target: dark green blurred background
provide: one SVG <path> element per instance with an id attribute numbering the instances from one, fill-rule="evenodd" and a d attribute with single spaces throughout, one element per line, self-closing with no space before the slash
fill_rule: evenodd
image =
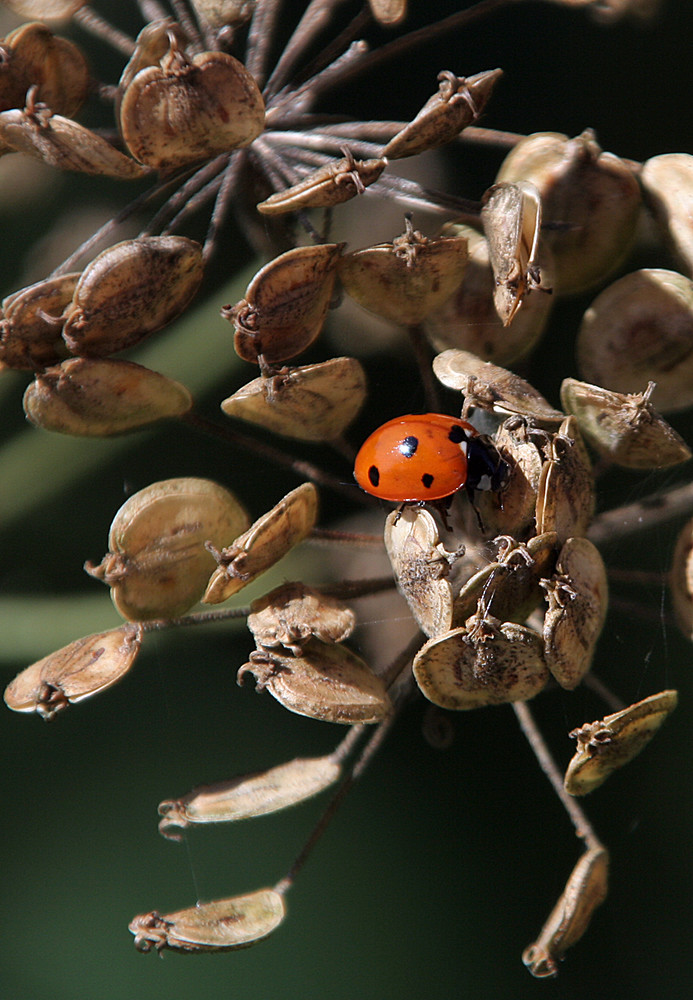
<path id="1" fill-rule="evenodd" d="M 619 585 L 594 667 L 629 702 L 671 685 L 681 690 L 681 707 L 647 752 L 588 801 L 588 812 L 613 855 L 611 894 L 584 940 L 570 953 L 556 982 L 534 982 L 519 958 L 544 921 L 580 852 L 571 828 L 519 733 L 510 708 L 453 717 L 455 741 L 448 751 L 433 750 L 422 737 L 423 704 L 411 705 L 355 793 L 349 798 L 288 898 L 289 919 L 271 940 L 245 952 L 220 956 L 138 955 L 126 927 L 133 915 L 156 907 L 162 912 L 272 884 L 283 875 L 320 812 L 322 801 L 234 827 L 193 831 L 184 845 L 168 844 L 157 832 L 156 804 L 196 785 L 331 749 L 342 731 L 291 715 L 270 698 L 234 686 L 235 672 L 251 646 L 246 635 L 218 628 L 150 637 L 136 669 L 120 686 L 46 724 L 2 710 L 4 865 L 0 919 L 0 995 L 15 1000 L 75 1000 L 230 996 L 235 1000 L 473 998 L 680 998 L 693 986 L 688 949 L 693 928 L 690 646 L 670 623 L 665 591 L 655 583 L 648 588 Z M 80 635 L 119 623 L 105 590 L 83 575 L 82 561 L 103 555 L 109 521 L 127 494 L 156 479 L 180 475 L 206 475 L 233 488 L 256 516 L 298 481 L 185 431 L 170 429 L 111 442 L 67 441 L 26 429 L 20 407 L 26 377 L 6 371 L 0 381 L 1 453 L 0 504 L 0 661 L 6 681 L 29 662 Z M 516 131 L 595 129 L 603 147 L 637 160 L 665 151 L 693 152 L 691 33 L 693 4 L 670 0 L 655 23 L 597 27 L 586 14 L 547 4 L 518 4 L 334 96 L 329 107 L 362 116 L 410 117 L 432 92 L 439 68 L 468 74 L 499 65 L 506 71 L 485 123 Z M 70 176 L 48 183 L 44 173 L 10 167 L 0 159 L 0 294 L 40 277 L 66 252 L 44 241 L 38 256 L 29 249 L 55 225 L 87 231 L 126 201 L 124 188 Z M 232 359 L 228 327 L 218 318 L 218 306 L 241 296 L 248 274 L 151 346 L 153 365 L 194 385 L 208 411 L 248 376 Z M 528 376 L 556 403 L 561 377 L 574 374 L 573 332 L 587 301 L 560 304 L 550 333 L 528 368 Z M 552 693 L 536 702 L 537 715 L 561 763 L 571 755 L 566 731 L 603 713 L 593 695 Z M 610 566 L 666 570 L 678 524 L 615 545 L 605 555 Z M 385 414 L 417 383 L 403 345 L 394 358 L 373 354 L 367 366 Z M 462 150 L 443 161 L 449 178 L 462 177 L 459 193 L 477 198 L 492 180 L 499 157 Z M 604 508 L 630 501 L 676 480 L 669 475 L 607 477 L 599 501 Z M 251 264 L 243 242 L 230 233 L 209 284 Z M 303 573 L 309 583 L 324 573 L 322 550 L 281 569 L 265 590 L 286 576 Z M 91 56 L 103 76 L 115 81 L 119 63 L 95 44 Z M 664 254 L 645 247 L 630 266 L 669 265 Z M 352 246 L 391 237 L 363 225 Z M 347 508 L 326 495 L 323 506 L 326 524 Z M 430 19 L 434 4 L 416 5 L 414 24 Z M 681 415 L 673 423 L 692 440 L 690 415 Z M 635 601 L 641 610 L 623 610 L 618 600 Z M 418 407 L 408 394 L 401 410 Z M 123 2 L 99 6 L 116 13 Z"/>

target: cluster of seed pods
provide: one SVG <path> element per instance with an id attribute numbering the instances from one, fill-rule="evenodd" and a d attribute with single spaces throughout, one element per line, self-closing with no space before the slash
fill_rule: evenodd
<path id="1" fill-rule="evenodd" d="M 419 630 L 414 647 L 378 672 L 348 644 L 358 619 L 344 596 L 290 580 L 241 609 L 257 647 L 237 670 L 294 714 L 350 727 L 332 755 L 299 758 L 160 802 L 160 832 L 175 841 L 181 829 L 273 813 L 349 780 L 364 757 L 345 765 L 366 726 L 383 733 L 415 686 L 435 707 L 455 711 L 529 701 L 553 684 L 571 692 L 591 670 L 608 606 L 607 570 L 591 534 L 598 489 L 596 463 L 640 470 L 670 468 L 691 458 L 690 448 L 660 414 L 693 407 L 693 234 L 690 221 L 693 157 L 677 154 L 656 157 L 639 167 L 601 150 L 590 130 L 574 138 L 544 132 L 518 141 L 481 200 L 476 221 L 454 219 L 431 238 L 414 228 L 410 215 L 393 241 L 352 250 L 323 238 L 282 252 L 258 271 L 239 302 L 222 306 L 238 356 L 261 373 L 220 403 L 225 416 L 296 442 L 328 442 L 345 451 L 345 437 L 368 401 L 365 367 L 358 357 L 338 357 L 299 366 L 288 364 L 317 344 L 340 288 L 363 309 L 405 329 L 436 357 L 421 376 L 455 393 L 455 416 L 479 425 L 507 472 L 492 490 L 456 491 L 447 509 L 405 502 L 385 518 L 384 543 L 396 585 Z M 89 93 L 89 71 L 78 49 L 38 22 L 25 25 L 3 40 L 8 70 L 0 79 L 0 153 L 22 152 L 56 167 L 128 180 L 156 173 L 160 182 L 248 147 L 271 160 L 271 131 L 282 115 L 240 60 L 220 49 L 198 51 L 174 17 L 144 27 L 114 91 L 120 148 L 72 120 Z M 132 668 L 147 632 L 193 619 L 196 604 L 223 605 L 313 534 L 319 519 L 318 490 L 305 481 L 253 521 L 235 495 L 213 480 L 188 477 L 158 481 L 133 494 L 114 516 L 104 559 L 84 569 L 107 585 L 124 625 L 77 640 L 26 668 L 5 690 L 8 707 L 48 718 L 118 682 Z M 191 413 L 194 400 L 185 386 L 119 356 L 184 313 L 202 283 L 206 251 L 187 236 L 145 235 L 106 247 L 80 272 L 58 273 L 4 298 L 0 320 L 0 366 L 34 373 L 23 400 L 27 419 L 46 431 L 100 438 Z M 448 144 L 477 122 L 502 72 L 493 70 L 465 77 L 441 71 L 438 90 L 410 122 L 392 126 L 376 154 L 359 160 L 350 148 L 302 174 L 256 203 L 266 219 L 332 208 L 383 184 L 391 162 Z M 289 876 L 273 887 L 162 915 L 153 910 L 129 925 L 139 950 L 213 951 L 243 947 L 268 936 L 285 918 Z M 563 792 L 572 799 L 589 793 L 643 749 L 678 702 L 676 691 L 665 690 L 573 731 L 578 748 L 565 773 Z M 554 976 L 565 952 L 581 937 L 607 892 L 608 852 L 588 827 L 584 850 L 540 935 L 523 956 L 534 976 Z M 558 297 L 598 291 L 577 335 L 577 378 L 564 378 L 557 410 L 532 385 L 509 370 L 535 350 Z M 604 286 L 627 259 L 645 210 L 681 264 L 682 272 L 643 268 Z M 681 533 L 671 577 L 676 615 L 685 634 L 693 636 L 693 521 Z M 234 16 L 219 3 L 196 0 L 191 7 L 209 29 L 229 29 Z M 404 8 L 385 3 L 381 23 L 397 22 Z M 70 16 L 84 4 L 53 0 L 59 14 Z"/>

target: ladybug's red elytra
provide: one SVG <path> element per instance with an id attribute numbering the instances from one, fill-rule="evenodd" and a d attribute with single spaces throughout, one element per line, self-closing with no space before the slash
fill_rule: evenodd
<path id="1" fill-rule="evenodd" d="M 504 482 L 505 468 L 494 449 L 487 446 L 474 427 L 462 419 L 435 413 L 400 416 L 382 425 L 369 436 L 357 453 L 354 472 L 356 480 L 363 490 L 382 499 L 400 503 L 414 503 L 443 499 L 466 487 L 469 492 L 475 489 L 501 489 Z"/>

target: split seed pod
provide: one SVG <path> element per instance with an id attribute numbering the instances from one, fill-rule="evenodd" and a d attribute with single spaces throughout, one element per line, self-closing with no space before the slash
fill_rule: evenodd
<path id="1" fill-rule="evenodd" d="M 17 291 L 3 300 L 0 324 L 0 361 L 10 368 L 37 369 L 60 362 L 67 354 L 66 345 L 62 339 L 63 313 L 70 303 L 79 279 L 80 273 L 70 273 L 59 277 L 42 281 Z"/>
<path id="2" fill-rule="evenodd" d="M 182 313 L 196 293 L 203 276 L 203 262 L 201 246 L 193 240 L 176 236 L 142 237 L 121 242 L 101 252 L 83 272 L 74 293 L 73 301 L 67 312 L 63 335 L 69 349 L 74 354 L 102 357 L 135 345 L 152 333 L 160 329 Z"/>
<path id="3" fill-rule="evenodd" d="M 577 739 L 577 749 L 567 768 L 564 783 L 566 791 L 571 795 L 578 796 L 587 794 L 603 784 L 613 771 L 625 765 L 642 751 L 677 705 L 678 695 L 676 691 L 666 690 L 590 724 L 586 724 L 570 733 L 570 737 Z"/>
<path id="4" fill-rule="evenodd" d="M 639 178 L 649 205 L 653 210 L 667 241 L 689 277 L 693 277 L 693 155 L 681 153 L 671 153 L 653 157 L 644 163 Z"/>
<path id="5" fill-rule="evenodd" d="M 258 378 L 245 385 L 221 403 L 221 409 L 227 416 L 243 420 L 295 440 L 330 441 L 339 438 L 359 413 L 366 399 L 366 377 L 362 365 L 355 358 L 341 357 L 307 366 L 288 368 L 273 376 Z"/>
<path id="6" fill-rule="evenodd" d="M 306 538 L 316 523 L 318 512 L 318 495 L 313 483 L 305 483 L 289 493 L 273 508 L 256 521 L 228 547 L 216 551 L 213 544 L 208 547 L 219 565 L 209 580 L 203 599 L 204 603 L 213 604 L 221 603 L 242 589 L 275 564 L 294 547 Z"/>
<path id="7" fill-rule="evenodd" d="M 265 938 L 282 923 L 286 912 L 283 896 L 274 889 L 262 889 L 249 894 L 200 904 L 186 909 L 163 915 L 155 911 L 135 917 L 128 928 L 135 937 L 135 946 L 139 951 L 148 952 L 153 948 L 159 952 L 165 948 L 187 952 L 225 951 L 245 947 Z"/>
<path id="8" fill-rule="evenodd" d="M 125 625 L 118 628 L 81 638 L 39 660 L 20 673 L 6 688 L 4 699 L 10 709 L 20 712 L 35 712 L 47 720 L 68 706 L 96 694 L 118 682 L 130 670 L 139 651 L 143 633 L 140 626 Z"/>
<path id="9" fill-rule="evenodd" d="M 537 492 L 536 521 L 538 532 L 555 531 L 561 543 L 574 536 L 585 535 L 594 514 L 595 502 L 594 480 L 590 459 L 581 437 L 576 417 L 570 416 L 563 421 L 557 433 L 551 438 L 546 450 L 548 460 L 544 463 Z"/>
<path id="10" fill-rule="evenodd" d="M 329 208 L 350 200 L 360 194 L 378 179 L 386 167 L 387 161 L 382 158 L 363 160 L 357 160 L 349 153 L 342 159 L 330 162 L 309 174 L 299 183 L 272 195 L 256 206 L 261 214 L 274 216 L 311 208 Z"/>
<path id="11" fill-rule="evenodd" d="M 622 394 L 572 379 L 564 379 L 561 388 L 561 402 L 566 411 L 575 415 L 583 435 L 601 456 L 625 468 L 650 469 L 667 467 L 689 460 L 692 454 L 685 442 L 655 410 L 649 400 L 656 386 L 654 382 L 649 382 L 646 391 L 635 394 Z"/>
<path id="12" fill-rule="evenodd" d="M 137 621 L 179 617 L 201 599 L 215 560 L 205 546 L 206 541 L 219 546 L 248 525 L 247 514 L 232 494 L 215 483 L 204 479 L 180 478 L 156 482 L 130 497 L 115 516 L 109 532 L 109 552 L 98 566 L 87 562 L 84 570 L 111 587 L 111 597 L 122 617 Z"/>
<path id="13" fill-rule="evenodd" d="M 326 642 L 343 642 L 352 632 L 356 623 L 355 615 L 351 609 L 336 599 L 322 594 L 299 582 L 283 583 L 269 593 L 251 603 L 247 624 L 258 646 L 266 648 L 284 647 L 299 657 L 304 646 L 312 636 Z"/>
<path id="14" fill-rule="evenodd" d="M 508 479 L 501 493 L 491 490 L 479 491 L 475 497 L 475 506 L 487 533 L 492 536 L 509 535 L 517 539 L 526 538 L 530 530 L 534 529 L 537 496 L 544 459 L 539 447 L 539 438 L 543 442 L 546 436 L 544 431 L 533 432 L 525 418 L 515 415 L 505 420 L 494 436 L 494 444 L 500 457 L 508 469 Z"/>
<path id="15" fill-rule="evenodd" d="M 222 309 L 222 316 L 235 324 L 234 347 L 239 356 L 252 363 L 275 364 L 292 358 L 309 347 L 320 333 L 328 311 L 333 290 L 338 260 L 344 244 L 323 244 L 314 246 L 294 248 L 278 256 L 262 268 L 254 277 L 247 289 L 245 297 L 234 306 L 227 306 Z"/>

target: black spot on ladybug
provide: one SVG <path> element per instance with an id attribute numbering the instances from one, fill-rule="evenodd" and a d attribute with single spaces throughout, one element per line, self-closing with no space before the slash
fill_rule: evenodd
<path id="1" fill-rule="evenodd" d="M 415 436 L 411 435 L 406 437 L 400 442 L 398 449 L 404 458 L 410 458 L 414 456 L 419 446 L 419 439 Z"/>
<path id="2" fill-rule="evenodd" d="M 449 440 L 454 443 L 459 444 L 467 440 L 466 434 L 463 428 L 457 425 L 452 425 L 448 435 Z"/>
<path id="3" fill-rule="evenodd" d="M 379 485 L 380 480 L 380 476 L 379 469 L 373 465 L 368 468 L 368 479 L 371 485 L 377 488 Z"/>
<path id="4" fill-rule="evenodd" d="M 432 474 L 426 473 L 421 477 L 421 481 L 423 485 L 426 489 L 430 489 L 433 484 L 435 478 Z"/>

